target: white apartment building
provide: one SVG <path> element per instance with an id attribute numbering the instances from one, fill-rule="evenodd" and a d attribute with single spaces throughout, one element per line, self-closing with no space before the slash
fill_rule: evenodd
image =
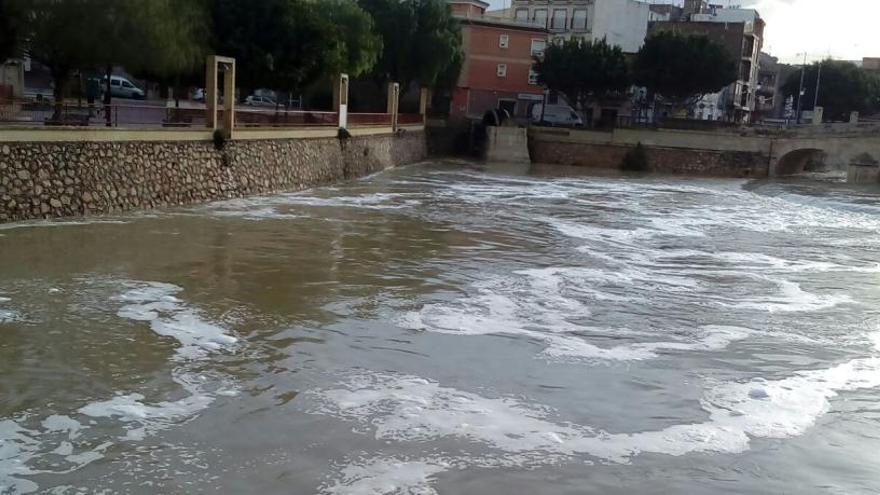
<path id="1" fill-rule="evenodd" d="M 557 43 L 572 39 L 583 39 L 591 42 L 605 39 L 609 44 L 620 46 L 625 53 L 636 53 L 644 43 L 647 32 L 650 10 L 648 4 L 637 0 L 513 0 L 511 8 L 505 9 L 504 13 L 519 22 L 527 22 L 547 28 L 550 32 L 550 40 Z"/>
<path id="2" fill-rule="evenodd" d="M 763 46 L 764 22 L 757 11 L 753 9 L 710 7 L 708 12 L 692 14 L 691 22 L 707 22 L 729 24 L 744 24 L 743 48 L 739 62 L 739 76 L 734 93 L 734 106 L 752 114 L 758 107 L 757 92 L 759 84 L 760 54 Z M 744 119 L 751 119 L 751 114 Z"/>

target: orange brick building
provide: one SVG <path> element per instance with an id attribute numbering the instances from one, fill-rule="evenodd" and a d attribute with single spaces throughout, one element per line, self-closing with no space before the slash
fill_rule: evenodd
<path id="1" fill-rule="evenodd" d="M 547 43 L 548 36 L 546 28 L 536 26 L 532 23 L 520 23 L 514 20 L 486 15 L 489 4 L 480 0 L 448 0 L 453 13 L 462 24 L 462 40 L 465 59 L 459 81 L 453 93 L 450 116 L 454 118 L 481 118 L 486 111 L 501 108 L 518 117 L 526 117 L 533 103 L 543 101 L 544 89 L 537 83 L 536 74 L 532 71 L 534 57 L 542 55 Z"/>

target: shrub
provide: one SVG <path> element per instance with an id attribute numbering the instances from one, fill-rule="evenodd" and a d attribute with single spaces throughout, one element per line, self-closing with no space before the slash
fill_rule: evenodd
<path id="1" fill-rule="evenodd" d="M 220 129 L 216 129 L 213 133 L 213 143 L 216 150 L 220 151 L 224 148 L 226 143 L 226 139 L 224 131 Z"/>

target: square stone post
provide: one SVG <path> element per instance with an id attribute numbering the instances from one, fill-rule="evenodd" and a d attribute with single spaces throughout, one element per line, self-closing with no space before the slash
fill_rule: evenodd
<path id="1" fill-rule="evenodd" d="M 218 111 L 219 87 L 218 73 L 221 67 L 224 69 L 223 87 L 224 93 L 224 133 L 228 140 L 232 138 L 235 122 L 234 114 L 235 110 L 235 102 L 236 66 L 234 58 L 212 55 L 207 58 L 206 67 L 206 90 L 205 101 L 207 113 L 207 127 L 215 131 L 219 128 L 217 115 Z"/>
<path id="2" fill-rule="evenodd" d="M 849 122 L 850 126 L 857 126 L 859 123 L 860 117 L 860 113 L 857 111 L 853 111 L 852 113 L 851 111 Z"/>
<path id="3" fill-rule="evenodd" d="M 341 129 L 347 129 L 348 117 L 349 81 L 349 76 L 346 74 L 340 74 L 334 83 L 333 94 L 333 104 L 338 116 L 338 127 Z"/>
<path id="4" fill-rule="evenodd" d="M 386 113 L 390 114 L 391 118 L 391 124 L 392 130 L 396 132 L 398 128 L 398 122 L 399 100 L 400 88 L 399 83 L 392 82 L 388 83 L 387 94 L 387 104 Z"/>
<path id="5" fill-rule="evenodd" d="M 236 67 L 234 61 L 230 64 L 226 64 L 226 69 L 224 75 L 224 94 L 226 95 L 224 101 L 224 126 L 227 139 L 233 139 L 233 135 L 235 123 L 235 112 L 236 90 L 235 86 L 236 82 Z"/>
<path id="6" fill-rule="evenodd" d="M 820 106 L 816 106 L 813 111 L 813 119 L 812 123 L 814 126 L 818 126 L 822 125 L 823 121 L 824 113 L 824 108 Z"/>
<path id="7" fill-rule="evenodd" d="M 431 92 L 429 88 L 423 87 L 420 91 L 420 101 L 419 112 L 422 117 L 423 124 L 426 123 L 427 117 L 427 110 L 429 105 Z"/>
<path id="8" fill-rule="evenodd" d="M 216 107 L 218 88 L 217 75 L 217 69 L 216 56 L 208 56 L 206 63 L 206 74 L 205 97 L 205 102 L 207 113 L 206 119 L 208 128 L 213 130 L 217 128 L 217 107 Z"/>

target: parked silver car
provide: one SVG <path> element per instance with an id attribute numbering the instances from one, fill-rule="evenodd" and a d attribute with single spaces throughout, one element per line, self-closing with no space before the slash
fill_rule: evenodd
<path id="1" fill-rule="evenodd" d="M 274 108 L 278 105 L 275 100 L 269 97 L 265 96 L 251 95 L 246 98 L 244 104 L 249 106 L 266 107 L 270 107 Z"/>
<path id="2" fill-rule="evenodd" d="M 111 76 L 110 81 L 111 95 L 115 97 L 137 99 L 145 99 L 145 91 L 139 88 L 127 78 L 119 76 Z M 103 80 L 104 85 L 106 85 L 106 76 Z"/>

